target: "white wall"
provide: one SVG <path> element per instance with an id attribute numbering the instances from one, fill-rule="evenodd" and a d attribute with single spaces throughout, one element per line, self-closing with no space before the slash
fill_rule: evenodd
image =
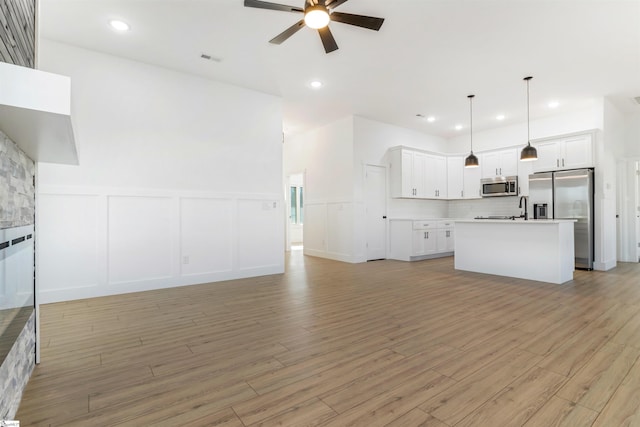
<path id="1" fill-rule="evenodd" d="M 530 135 L 532 140 L 549 137 L 592 129 L 601 128 L 601 108 L 596 101 L 591 108 L 537 119 L 530 122 Z M 476 132 L 474 131 L 473 138 L 474 152 L 494 149 L 517 145 L 525 146 L 527 142 L 527 122 L 523 122 Z M 449 139 L 446 153 L 452 154 L 469 153 L 469 133 Z"/>
<path id="2" fill-rule="evenodd" d="M 625 116 L 625 141 L 626 139 L 625 148 L 625 157 L 640 157 L 640 107 L 638 107 L 638 111 L 631 113 L 627 113 Z"/>
<path id="3" fill-rule="evenodd" d="M 355 116 L 354 121 L 354 148 L 353 167 L 354 173 L 353 190 L 354 194 L 356 219 L 354 225 L 356 236 L 354 244 L 356 259 L 360 262 L 366 261 L 366 200 L 364 200 L 365 170 L 367 164 L 385 166 L 387 170 L 387 181 L 388 183 L 389 163 L 387 157 L 388 149 L 399 145 L 430 151 L 442 153 L 447 151 L 447 140 L 441 137 L 429 135 L 408 129 Z M 387 218 L 444 218 L 448 216 L 448 205 L 446 201 L 432 200 L 415 200 L 391 198 L 387 184 Z"/>
<path id="4" fill-rule="evenodd" d="M 47 302 L 183 285 L 282 272 L 284 268 L 284 211 L 282 191 L 282 110 L 279 98 L 136 62 L 49 41 L 40 42 L 40 68 L 70 76 L 72 81 L 72 117 L 78 147 L 80 167 L 38 163 L 38 286 L 42 302 Z"/>
<path id="5" fill-rule="evenodd" d="M 389 147 L 404 145 L 439 152 L 445 151 L 446 142 L 445 138 L 436 137 L 355 116 L 345 118 L 310 132 L 285 137 L 284 161 L 285 175 L 305 171 L 305 200 L 304 249 L 306 254 L 349 262 L 366 262 L 365 202 L 363 198 L 364 172 L 367 164 L 387 166 L 386 154 Z M 388 217 L 447 217 L 447 201 L 405 200 L 388 198 Z"/>
<path id="6" fill-rule="evenodd" d="M 305 171 L 305 189 L 304 212 L 305 216 L 304 233 L 304 254 L 350 262 L 354 262 L 354 240 L 353 236 L 354 210 L 353 185 L 354 174 L 353 165 L 353 117 L 348 117 L 309 132 L 285 137 L 284 162 L 286 175 Z"/>
<path id="7" fill-rule="evenodd" d="M 595 238 L 596 250 L 594 268 L 601 270 L 607 270 L 615 267 L 617 260 L 617 183 L 618 179 L 617 166 L 617 160 L 623 156 L 625 145 L 625 137 L 624 116 L 609 99 L 604 97 L 602 107 L 602 131 L 596 141 L 595 206 L 596 225 Z"/>
<path id="8" fill-rule="evenodd" d="M 614 106 L 610 105 L 606 112 L 607 122 L 608 127 L 617 126 L 614 137 L 623 141 L 617 144 L 615 153 L 617 177 L 616 212 L 619 216 L 617 220 L 617 234 L 618 238 L 617 257 L 619 261 L 628 262 L 637 262 L 637 231 L 636 190 L 636 163 L 640 158 L 640 111 L 624 113 L 616 110 Z"/>

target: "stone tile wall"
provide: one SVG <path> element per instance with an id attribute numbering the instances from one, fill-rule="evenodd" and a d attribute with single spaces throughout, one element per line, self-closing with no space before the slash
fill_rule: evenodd
<path id="1" fill-rule="evenodd" d="M 35 164 L 16 144 L 0 131 L 0 229 L 15 227 L 34 224 L 35 192 L 34 182 Z M 35 315 L 33 311 L 6 357 L 1 363 L 0 370 L 0 419 L 12 419 L 17 411 L 23 391 L 29 379 L 35 364 Z"/>
<path id="2" fill-rule="evenodd" d="M 13 420 L 17 411 L 19 406 L 23 391 L 27 384 L 35 365 L 35 313 L 32 313 L 22 331 L 5 360 L 0 369 L 0 420 Z"/>
<path id="3" fill-rule="evenodd" d="M 34 224 L 34 217 L 35 193 L 34 182 L 35 164 L 16 144 L 0 131 L 0 229 Z"/>

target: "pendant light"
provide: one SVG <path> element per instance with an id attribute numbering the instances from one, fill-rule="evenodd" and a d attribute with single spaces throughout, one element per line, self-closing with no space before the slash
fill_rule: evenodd
<path id="1" fill-rule="evenodd" d="M 530 130 L 529 107 L 529 82 L 533 77 L 530 76 L 523 79 L 526 81 L 527 87 L 527 145 L 522 149 L 520 159 L 522 161 L 530 161 L 537 160 L 537 149 L 530 144 Z"/>
<path id="2" fill-rule="evenodd" d="M 479 166 L 479 162 L 477 156 L 473 155 L 472 138 L 472 100 L 475 95 L 468 95 L 469 100 L 470 104 L 470 134 L 471 150 L 469 155 L 465 159 L 465 168 L 474 168 Z"/>

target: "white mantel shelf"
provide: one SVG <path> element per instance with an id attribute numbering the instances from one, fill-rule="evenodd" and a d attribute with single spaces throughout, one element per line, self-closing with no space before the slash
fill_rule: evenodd
<path id="1" fill-rule="evenodd" d="M 70 78 L 68 77 L 16 65 L 0 62 L 0 130 L 16 143 L 33 161 L 78 165 L 78 159 L 71 121 L 70 102 Z"/>
<path id="2" fill-rule="evenodd" d="M 572 280 L 575 262 L 574 255 L 574 219 L 559 220 L 455 220 L 456 233 L 455 240 L 455 269 L 560 284 Z"/>

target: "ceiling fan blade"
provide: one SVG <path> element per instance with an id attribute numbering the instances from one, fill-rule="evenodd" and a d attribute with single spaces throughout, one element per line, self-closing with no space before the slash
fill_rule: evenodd
<path id="1" fill-rule="evenodd" d="M 348 24 L 369 29 L 378 31 L 384 22 L 384 18 L 370 17 L 368 16 L 351 14 L 338 12 L 332 12 L 330 15 L 331 20 L 337 22 Z"/>
<path id="2" fill-rule="evenodd" d="M 338 46 L 328 26 L 326 26 L 317 30 L 322 41 L 325 51 L 327 54 L 334 51 L 338 49 Z"/>
<path id="3" fill-rule="evenodd" d="M 288 28 L 284 31 L 275 37 L 271 40 L 269 42 L 273 44 L 278 44 L 278 45 L 282 43 L 305 26 L 304 20 L 300 20 L 295 24 Z"/>
<path id="4" fill-rule="evenodd" d="M 304 9 L 297 7 L 274 3 L 258 0 L 244 0 L 244 6 L 247 7 L 259 8 L 273 10 L 301 13 L 304 13 Z"/>
<path id="5" fill-rule="evenodd" d="M 349 0 L 333 0 L 328 4 L 326 5 L 329 10 L 334 9 L 347 1 Z"/>

